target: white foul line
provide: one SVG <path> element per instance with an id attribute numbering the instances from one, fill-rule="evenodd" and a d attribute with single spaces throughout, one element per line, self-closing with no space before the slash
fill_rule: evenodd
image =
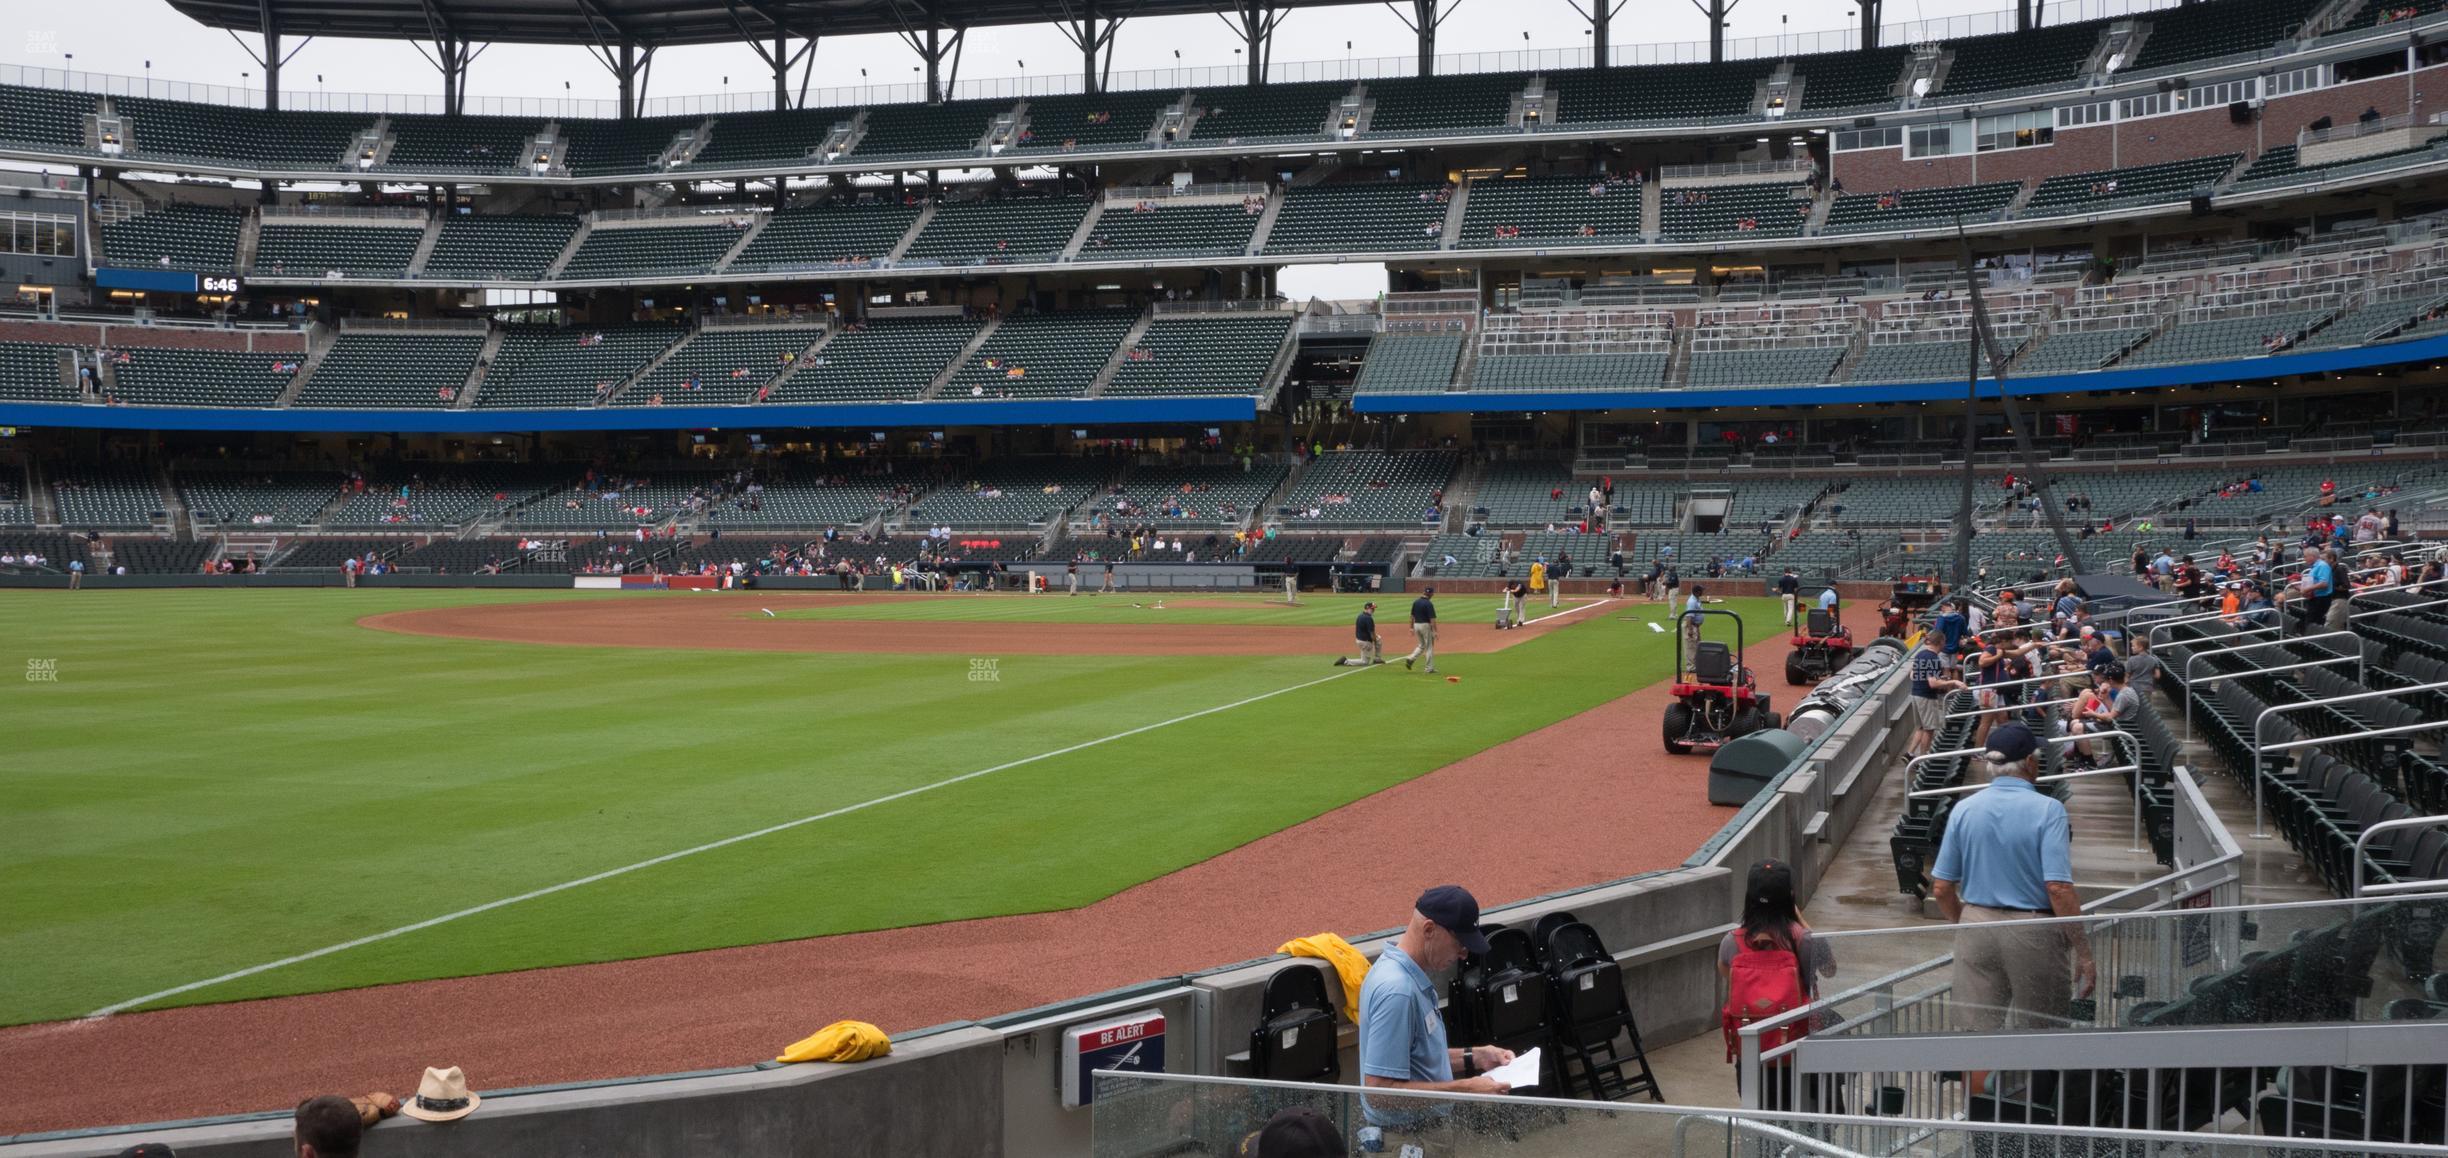
<path id="1" fill-rule="evenodd" d="M 101 1018 L 168 998 L 393 938 L 670 862 L 926 793 L 985 776 L 1077 752 L 1326 683 L 1370 668 L 1348 668 L 1331 675 L 1042 753 L 688 848 L 339 943 L 109 1005 L 86 1015 L 87 1019 Z"/>
<path id="2" fill-rule="evenodd" d="M 1593 602 L 1579 605 L 1524 621 L 1525 625 L 1538 623 L 1598 607 L 1614 601 L 1613 597 L 1603 597 Z"/>

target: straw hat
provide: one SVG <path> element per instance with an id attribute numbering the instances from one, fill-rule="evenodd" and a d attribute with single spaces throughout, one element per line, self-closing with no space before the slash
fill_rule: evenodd
<path id="1" fill-rule="evenodd" d="M 446 1069 L 428 1067 L 424 1073 L 415 1096 L 404 1103 L 399 1111 L 403 1115 L 431 1122 L 451 1121 L 464 1117 L 475 1110 L 481 1103 L 481 1098 L 470 1090 L 460 1067 L 453 1066 Z"/>

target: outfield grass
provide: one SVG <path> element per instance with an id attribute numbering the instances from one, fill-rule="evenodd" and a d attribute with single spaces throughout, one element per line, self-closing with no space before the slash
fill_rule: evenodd
<path id="1" fill-rule="evenodd" d="M 708 598 L 672 595 L 325 590 L 0 592 L 0 665 L 57 660 L 57 682 L 9 681 L 0 697 L 9 753 L 0 781 L 0 1024 L 60 1018 L 673 852 L 1334 675 L 1317 657 L 1006 657 L 996 682 L 972 682 L 966 657 L 652 651 L 502 644 L 367 631 L 354 620 L 380 611 L 549 598 Z M 1263 701 L 169 999 L 176 1005 L 610 959 L 1078 905 L 1209 857 L 1664 677 L 1668 640 L 1604 607 L 1501 653 L 1448 659 L 1461 684 L 1374 668 Z M 1350 606 L 1320 599 L 1314 612 L 1341 623 Z"/>
<path id="2" fill-rule="evenodd" d="M 1038 596 L 952 594 L 908 596 L 776 612 L 780 618 L 843 621 L 916 621 L 1161 624 L 1168 623 L 1250 626 L 1349 626 L 1365 601 L 1375 600 L 1382 633 L 1389 639 L 1403 632 L 1413 594 L 1373 596 L 1304 593 L 1298 606 L 1285 603 L 1281 594 L 1095 593 L 1084 591 L 1076 596 L 1058 591 Z M 1439 597 L 1440 616 L 1452 621 L 1493 622 L 1500 600 L 1495 594 Z M 1550 613 L 1543 597 L 1527 612 L 1531 617 Z M 1568 598 L 1563 606 L 1576 606 L 1593 600 Z"/>

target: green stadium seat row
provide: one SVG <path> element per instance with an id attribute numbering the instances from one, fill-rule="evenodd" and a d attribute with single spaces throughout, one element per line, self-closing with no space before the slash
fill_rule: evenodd
<path id="1" fill-rule="evenodd" d="M 1016 528 L 1043 526 L 1059 513 L 1092 501 L 1105 490 L 1112 472 L 1108 466 L 1090 461 L 1058 460 L 1023 460 L 991 464 L 915 498 L 902 521 L 905 527 Z"/>
<path id="2" fill-rule="evenodd" d="M 942 204 L 906 251 L 905 261 L 932 261 L 950 264 L 1040 263 L 1054 261 L 1070 243 L 1091 206 L 1084 198 L 1024 198 Z"/>
<path id="3" fill-rule="evenodd" d="M 157 267 L 208 273 L 237 273 L 237 246 L 245 217 L 235 210 L 206 207 L 173 205 L 100 226 L 100 259 L 107 264 L 124 268 Z"/>
<path id="4" fill-rule="evenodd" d="M 60 373 L 61 358 L 76 351 L 74 347 L 42 343 L 0 343 L 0 398 L 19 401 L 75 402 L 83 400 L 80 390 L 63 382 Z"/>
<path id="5" fill-rule="evenodd" d="M 1261 503 L 1281 484 L 1290 468 L 1282 462 L 1253 462 L 1248 470 L 1236 463 L 1214 465 L 1192 464 L 1135 467 L 1121 482 L 1099 497 L 1089 509 L 1118 526 L 1148 525 L 1163 528 L 1241 525 L 1260 510 Z"/>
<path id="6" fill-rule="evenodd" d="M 883 260 L 898 244 L 921 213 L 921 205 L 878 201 L 859 204 L 785 209 L 775 213 L 753 240 L 725 269 L 729 273 L 781 271 L 873 263 Z"/>
<path id="7" fill-rule="evenodd" d="M 1109 396 L 1209 394 L 1257 395 L 1265 388 L 1265 379 L 1293 326 L 1295 316 L 1285 310 L 1244 313 L 1158 314 L 1138 343 L 1126 353 L 1104 395 Z"/>
<path id="8" fill-rule="evenodd" d="M 579 219 L 569 216 L 455 214 L 444 219 L 422 274 L 426 277 L 452 277 L 491 280 L 537 280 L 543 278 L 579 228 Z"/>
<path id="9" fill-rule="evenodd" d="M 1662 190 L 1661 235 L 1669 240 L 1684 241 L 1735 236 L 1781 237 L 1798 235 L 1812 206 L 1802 187 L 1791 183 L 1746 184 L 1667 188 Z"/>
<path id="10" fill-rule="evenodd" d="M 2223 179 L 2242 157 L 2231 153 L 2140 166 L 2053 176 L 2040 184 L 2019 216 L 2026 218 L 2096 212 L 2149 202 L 2182 199 Z"/>
<path id="11" fill-rule="evenodd" d="M 569 279 L 623 279 L 657 276 L 687 276 L 711 272 L 754 221 L 748 215 L 735 215 L 708 224 L 681 217 L 676 224 L 593 229 L 582 242 L 561 275 Z"/>
<path id="12" fill-rule="evenodd" d="M 480 332 L 422 333 L 341 332 L 295 401 L 299 407 L 356 407 L 446 409 L 455 405 L 486 337 Z"/>
<path id="13" fill-rule="evenodd" d="M 1262 198 L 1246 203 L 1176 205 L 1162 200 L 1128 205 L 1108 203 L 1079 250 L 1079 261 L 1099 261 L 1170 257 L 1240 256 L 1247 253 L 1264 204 Z"/>
<path id="14" fill-rule="evenodd" d="M 1388 331 L 1377 335 L 1371 342 L 1354 386 L 1354 393 L 1439 393 L 1448 390 L 1468 336 L 1458 334 L 1418 334 Z"/>
<path id="15" fill-rule="evenodd" d="M 1462 248 L 1631 244 L 1643 238 L 1643 187 L 1623 179 L 1581 176 L 1483 178 L 1471 182 L 1457 246 Z"/>
<path id="16" fill-rule="evenodd" d="M 153 516 L 166 510 L 162 492 L 149 472 L 128 467 L 96 467 L 55 474 L 49 483 L 62 526 L 102 530 L 144 528 L 152 524 Z"/>
<path id="17" fill-rule="evenodd" d="M 822 336 L 822 329 L 809 326 L 760 326 L 752 327 L 716 327 L 701 329 L 615 401 L 619 405 L 633 406 L 662 404 L 729 405 L 754 402 L 764 387 L 794 365 L 799 355 Z"/>
<path id="18" fill-rule="evenodd" d="M 1440 244 L 1449 210 L 1450 187 L 1437 184 L 1378 182 L 1322 185 L 1301 189 L 1288 195 L 1272 227 L 1264 251 L 1270 254 L 1337 252 L 1361 253 L 1435 250 Z"/>
<path id="19" fill-rule="evenodd" d="M 174 471 L 173 481 L 190 513 L 200 522 L 214 522 L 230 528 L 254 526 L 290 527 L 310 524 L 321 510 L 340 494 L 342 476 L 332 471 L 244 471 L 210 468 Z"/>
<path id="20" fill-rule="evenodd" d="M 1141 315 L 1124 309 L 1020 313 L 1006 317 L 966 363 L 953 375 L 945 389 L 945 397 L 1023 397 L 1076 396 L 1086 393 Z"/>
<path id="21" fill-rule="evenodd" d="M 769 399 L 771 403 L 839 403 L 916 399 L 974 338 L 983 322 L 962 316 L 900 318 L 875 318 L 843 328 L 776 387 Z"/>
<path id="22" fill-rule="evenodd" d="M 262 222 L 253 267 L 257 274 L 296 276 L 321 276 L 328 272 L 367 277 L 404 278 L 425 235 L 423 227 L 302 224 L 286 221 Z"/>
<path id="23" fill-rule="evenodd" d="M 654 323 L 600 327 L 511 326 L 505 330 L 503 341 L 484 376 L 475 405 L 479 408 L 579 407 L 597 404 L 687 332 L 677 325 Z"/>
<path id="24" fill-rule="evenodd" d="M 1004 151 L 1008 153 L 1059 153 L 1085 150 L 1135 148 L 1145 144 L 1160 115 L 1184 96 L 1179 90 L 1149 90 L 1145 91 L 1061 95 L 1027 98 L 1025 136 Z"/>
<path id="25" fill-rule="evenodd" d="M 1308 464 L 1291 490 L 1279 514 L 1287 530 L 1329 526 L 1418 526 L 1427 520 L 1434 496 L 1449 484 L 1455 467 L 1454 455 L 1444 451 L 1398 451 L 1349 450 L 1328 452 Z"/>
<path id="26" fill-rule="evenodd" d="M 1959 218 L 1970 224 L 1995 219 L 2002 215 L 2021 187 L 2019 180 L 1974 185 L 1887 191 L 1883 193 L 1848 193 L 1834 199 L 1823 232 L 1835 233 L 1916 228 L 1950 224 Z"/>
<path id="27" fill-rule="evenodd" d="M 259 408 L 273 406 L 288 388 L 304 355 L 167 348 L 133 348 L 114 351 L 112 371 L 116 384 L 114 396 L 125 404 Z"/>

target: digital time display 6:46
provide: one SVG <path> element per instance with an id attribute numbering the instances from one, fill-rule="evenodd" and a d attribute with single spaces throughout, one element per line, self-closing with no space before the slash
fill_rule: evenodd
<path id="1" fill-rule="evenodd" d="M 235 276 L 206 276 L 201 278 L 201 292 L 206 293 L 233 294 L 240 292 L 242 288 L 241 280 Z"/>

